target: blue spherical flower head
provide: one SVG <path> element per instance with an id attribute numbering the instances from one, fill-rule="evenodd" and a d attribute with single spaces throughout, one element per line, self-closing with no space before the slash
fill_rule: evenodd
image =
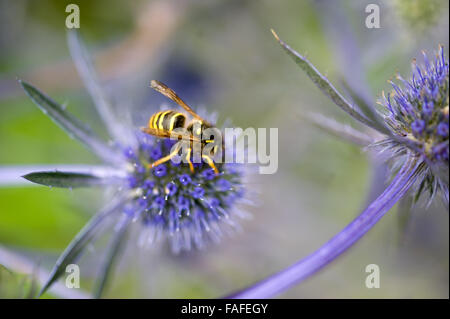
<path id="1" fill-rule="evenodd" d="M 401 87 L 392 82 L 393 92 L 385 97 L 382 104 L 387 108 L 388 112 L 384 117 L 393 136 L 386 139 L 376 145 L 386 145 L 395 150 L 393 158 L 398 158 L 398 154 L 403 154 L 407 149 L 411 150 L 424 160 L 424 178 L 416 190 L 416 199 L 425 190 L 429 190 L 432 195 L 439 192 L 448 205 L 449 132 L 449 64 L 444 55 L 443 47 L 441 46 L 432 63 L 424 52 L 424 66 L 419 66 L 414 60 L 412 77 L 409 81 L 399 78 L 404 86 Z"/>
<path id="2" fill-rule="evenodd" d="M 144 135 L 138 133 L 139 144 L 136 150 L 125 149 L 124 154 L 129 164 L 128 187 L 137 195 L 133 200 L 136 211 L 138 211 L 144 227 L 140 242 L 152 242 L 158 238 L 169 238 L 172 250 L 176 253 L 182 250 L 189 250 L 193 246 L 201 248 L 211 241 L 217 241 L 223 237 L 223 228 L 232 225 L 236 225 L 233 220 L 239 213 L 236 206 L 242 200 L 245 193 L 243 185 L 243 174 L 240 170 L 232 169 L 226 164 L 216 163 L 219 172 L 217 176 L 207 163 L 199 163 L 195 165 L 195 169 L 192 173 L 187 162 L 176 164 L 170 161 L 153 168 L 146 168 L 157 159 L 155 155 L 162 157 L 170 153 L 173 142 Z"/>

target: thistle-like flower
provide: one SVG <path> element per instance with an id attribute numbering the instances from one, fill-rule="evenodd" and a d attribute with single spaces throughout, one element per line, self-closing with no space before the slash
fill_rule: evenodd
<path id="1" fill-rule="evenodd" d="M 413 65 L 413 73 L 409 82 L 398 75 L 398 78 L 404 86 L 400 87 L 391 81 L 393 92 L 387 95 L 383 93 L 382 105 L 386 108 L 382 115 L 392 135 L 374 144 L 374 146 L 382 147 L 382 151 L 389 151 L 393 160 L 397 160 L 400 154 L 404 154 L 411 151 L 424 162 L 421 181 L 415 187 L 415 200 L 419 197 L 423 191 L 428 191 L 430 195 L 430 203 L 436 194 L 440 195 L 447 206 L 449 202 L 448 191 L 449 143 L 449 64 L 445 59 L 443 47 L 441 45 L 435 57 L 431 63 L 425 52 L 423 52 L 424 66 L 419 66 L 414 60 Z"/>
<path id="2" fill-rule="evenodd" d="M 362 101 L 356 106 L 350 104 L 318 70 L 304 57 L 292 49 L 272 31 L 273 34 L 282 47 L 327 97 L 343 110 L 359 122 L 378 132 L 377 136 L 383 136 L 376 140 L 367 134 L 317 115 L 310 117 L 316 124 L 335 134 L 362 145 L 388 155 L 391 163 L 393 177 L 388 187 L 356 218 L 340 232 L 311 254 L 279 272 L 249 287 L 229 296 L 231 298 L 267 298 L 282 292 L 312 275 L 333 261 L 362 237 L 387 212 L 402 198 L 411 194 L 417 199 L 425 190 L 429 191 L 431 202 L 438 193 L 448 207 L 449 156 L 449 62 L 445 59 L 442 45 L 431 63 L 424 53 L 424 66 L 418 66 L 415 61 L 412 79 L 408 81 L 402 79 L 403 89 L 392 82 L 394 92 L 383 98 L 381 110 L 365 102 L 355 91 L 356 100 Z"/>
<path id="3" fill-rule="evenodd" d="M 127 161 L 128 171 L 125 189 L 136 195 L 125 209 L 146 226 L 140 237 L 140 244 L 150 243 L 164 236 L 170 240 L 172 251 L 177 254 L 180 250 L 190 250 L 192 245 L 202 249 L 209 240 L 216 242 L 220 241 L 222 234 L 221 228 L 226 225 L 234 227 L 238 227 L 233 218 L 241 212 L 233 210 L 236 203 L 243 198 L 245 192 L 242 179 L 243 172 L 236 165 L 226 164 L 217 165 L 220 172 L 217 177 L 214 170 L 204 163 L 194 164 L 195 170 L 191 172 L 188 165 L 184 163 L 176 164 L 170 161 L 153 168 L 148 168 L 149 163 L 158 160 L 165 154 L 169 154 L 173 145 L 177 141 L 169 140 L 161 140 L 142 133 L 138 133 L 138 144 L 136 148 L 127 147 L 122 150 Z"/>
<path id="4" fill-rule="evenodd" d="M 326 128 L 339 134 L 345 133 L 349 139 L 358 140 L 360 144 L 376 149 L 381 154 L 386 154 L 392 165 L 392 173 L 395 175 L 401 166 L 410 158 L 414 158 L 418 165 L 416 172 L 418 176 L 413 188 L 414 192 L 411 192 L 416 200 L 424 191 L 428 191 L 430 195 L 430 202 L 438 193 L 448 207 L 449 201 L 448 189 L 449 157 L 449 63 L 445 56 L 443 46 L 440 46 L 432 62 L 423 51 L 424 64 L 421 66 L 413 59 L 413 71 L 409 82 L 398 75 L 402 88 L 392 81 L 389 81 L 393 88 L 392 92 L 388 94 L 382 93 L 381 108 L 362 103 L 356 106 L 349 103 L 331 84 L 328 80 L 319 73 L 311 63 L 298 53 L 293 50 L 274 33 L 275 37 L 286 51 L 308 75 L 311 79 L 333 102 L 359 122 L 376 131 L 381 138 L 375 139 L 353 129 L 349 130 L 345 127 L 341 129 L 337 126 Z M 328 123 L 317 123 L 325 128 Z M 316 123 L 321 120 L 316 117 Z"/>
<path id="5" fill-rule="evenodd" d="M 27 94 L 39 108 L 74 138 L 78 139 L 104 162 L 104 166 L 65 166 L 43 169 L 24 175 L 25 179 L 36 183 L 54 187 L 80 187 L 103 186 L 113 190 L 115 195 L 107 205 L 89 221 L 58 259 L 48 280 L 42 288 L 40 294 L 44 293 L 65 271 L 65 267 L 80 257 L 86 245 L 97 237 L 103 223 L 112 217 L 116 218 L 117 222 L 96 287 L 95 296 L 100 297 L 114 261 L 117 256 L 131 224 L 138 223 L 142 225 L 138 241 L 143 245 L 165 239 L 169 241 L 173 252 L 177 253 L 183 250 L 189 250 L 193 247 L 202 248 L 211 241 L 218 242 L 225 235 L 238 228 L 235 217 L 246 217 L 246 213 L 238 208 L 239 203 L 247 202 L 244 184 L 245 174 L 238 165 L 221 163 L 217 164 L 217 173 L 206 163 L 194 163 L 194 170 L 186 163 L 175 164 L 171 160 L 155 167 L 148 165 L 168 154 L 176 141 L 157 138 L 141 132 L 138 128 L 126 127 L 117 118 L 110 108 L 98 84 L 90 61 L 76 33 L 69 32 L 69 47 L 80 75 L 84 81 L 114 142 L 107 145 L 82 123 L 73 117 L 60 105 L 30 84 L 20 81 Z M 21 171 L 16 168 L 9 170 L 3 168 L 0 173 Z"/>

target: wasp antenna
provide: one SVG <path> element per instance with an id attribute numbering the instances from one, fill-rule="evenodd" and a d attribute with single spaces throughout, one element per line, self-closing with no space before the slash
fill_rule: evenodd
<path id="1" fill-rule="evenodd" d="M 156 80 L 152 80 L 150 83 L 150 87 L 152 88 L 161 94 L 165 96 L 178 104 L 190 112 L 192 111 L 193 112 L 187 104 L 171 89 L 168 86 L 161 82 Z"/>
<path id="2" fill-rule="evenodd" d="M 166 85 L 163 83 L 159 81 L 155 80 L 151 80 L 150 85 L 150 87 L 169 98 L 173 100 L 175 100 L 177 97 L 176 93 Z"/>
<path id="3" fill-rule="evenodd" d="M 188 105 L 171 89 L 168 86 L 161 82 L 156 80 L 151 80 L 150 85 L 151 89 L 152 88 L 173 101 L 183 108 L 195 118 L 205 123 L 209 123 L 205 120 L 192 110 L 192 108 Z"/>
<path id="4" fill-rule="evenodd" d="M 274 29 L 271 28 L 270 30 L 273 35 L 277 41 L 280 41 L 280 39 L 277 34 L 274 30 Z"/>
<path id="5" fill-rule="evenodd" d="M 156 80 L 151 80 L 150 85 L 150 87 L 154 89 L 158 89 L 162 86 L 166 86 L 160 82 Z"/>

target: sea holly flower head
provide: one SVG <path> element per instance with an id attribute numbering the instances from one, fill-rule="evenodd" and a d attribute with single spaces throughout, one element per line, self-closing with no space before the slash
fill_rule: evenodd
<path id="1" fill-rule="evenodd" d="M 423 179 L 416 189 L 415 199 L 425 190 L 429 190 L 431 198 L 438 192 L 448 205 L 448 178 L 449 156 L 449 61 L 445 59 L 443 47 L 441 45 L 435 57 L 431 62 L 426 53 L 423 53 L 424 65 L 413 62 L 413 71 L 410 80 L 406 80 L 399 76 L 400 86 L 391 81 L 393 91 L 389 94 L 384 94 L 381 103 L 385 108 L 384 118 L 392 135 L 374 144 L 390 150 L 394 159 L 410 149 L 424 161 Z"/>
<path id="2" fill-rule="evenodd" d="M 383 94 L 382 105 L 382 110 L 371 104 L 364 103 L 356 91 L 351 94 L 362 103 L 355 104 L 350 102 L 303 56 L 292 49 L 285 43 L 272 31 L 275 37 L 284 49 L 306 73 L 325 95 L 329 97 L 335 104 L 357 121 L 381 134 L 382 138 L 375 140 L 363 132 L 358 132 L 354 130 L 329 120 L 324 121 L 316 115 L 311 118 L 317 124 L 327 130 L 363 145 L 377 150 L 381 153 L 387 154 L 392 164 L 392 175 L 396 174 L 407 158 L 411 156 L 417 157 L 421 163 L 419 169 L 421 173 L 410 193 L 416 200 L 426 191 L 430 194 L 428 204 L 434 199 L 435 195 L 439 195 L 448 207 L 449 201 L 448 189 L 449 181 L 449 140 L 447 130 L 449 123 L 449 63 L 445 56 L 442 45 L 432 60 L 423 52 L 424 65 L 413 61 L 413 73 L 410 80 L 405 80 L 399 76 L 400 86 L 391 81 L 393 91 L 389 94 Z"/>
<path id="3" fill-rule="evenodd" d="M 235 225 L 233 211 L 235 204 L 245 195 L 245 191 L 242 180 L 242 170 L 230 169 L 231 164 L 225 164 L 217 163 L 218 175 L 205 163 L 199 163 L 192 173 L 187 163 L 176 163 L 169 161 L 150 169 L 148 165 L 163 156 L 170 153 L 175 141 L 167 139 L 162 140 L 138 131 L 136 135 L 138 142 L 135 150 L 128 147 L 123 148 L 123 154 L 127 161 L 128 182 L 127 186 L 130 191 L 136 194 L 131 203 L 137 218 L 141 219 L 146 228 L 141 235 L 140 244 L 152 243 L 156 238 L 167 237 L 171 244 L 172 250 L 176 253 L 182 250 L 190 250 L 193 245 L 201 249 L 210 240 L 217 241 L 223 236 L 221 228 Z M 227 188 L 221 187 L 225 183 L 229 184 Z"/>

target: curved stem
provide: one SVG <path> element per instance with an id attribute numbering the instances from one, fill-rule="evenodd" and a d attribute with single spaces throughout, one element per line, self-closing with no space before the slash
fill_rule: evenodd
<path id="1" fill-rule="evenodd" d="M 376 223 L 399 199 L 403 197 L 416 180 L 422 164 L 416 157 L 409 157 L 399 172 L 386 189 L 379 197 L 368 206 L 368 208 L 339 233 L 320 248 L 310 255 L 289 267 L 250 287 L 225 298 L 242 298 L 246 299 L 255 298 L 270 298 L 282 292 L 299 283 L 330 263 L 342 253 L 349 248 L 369 230 L 373 227 Z"/>

